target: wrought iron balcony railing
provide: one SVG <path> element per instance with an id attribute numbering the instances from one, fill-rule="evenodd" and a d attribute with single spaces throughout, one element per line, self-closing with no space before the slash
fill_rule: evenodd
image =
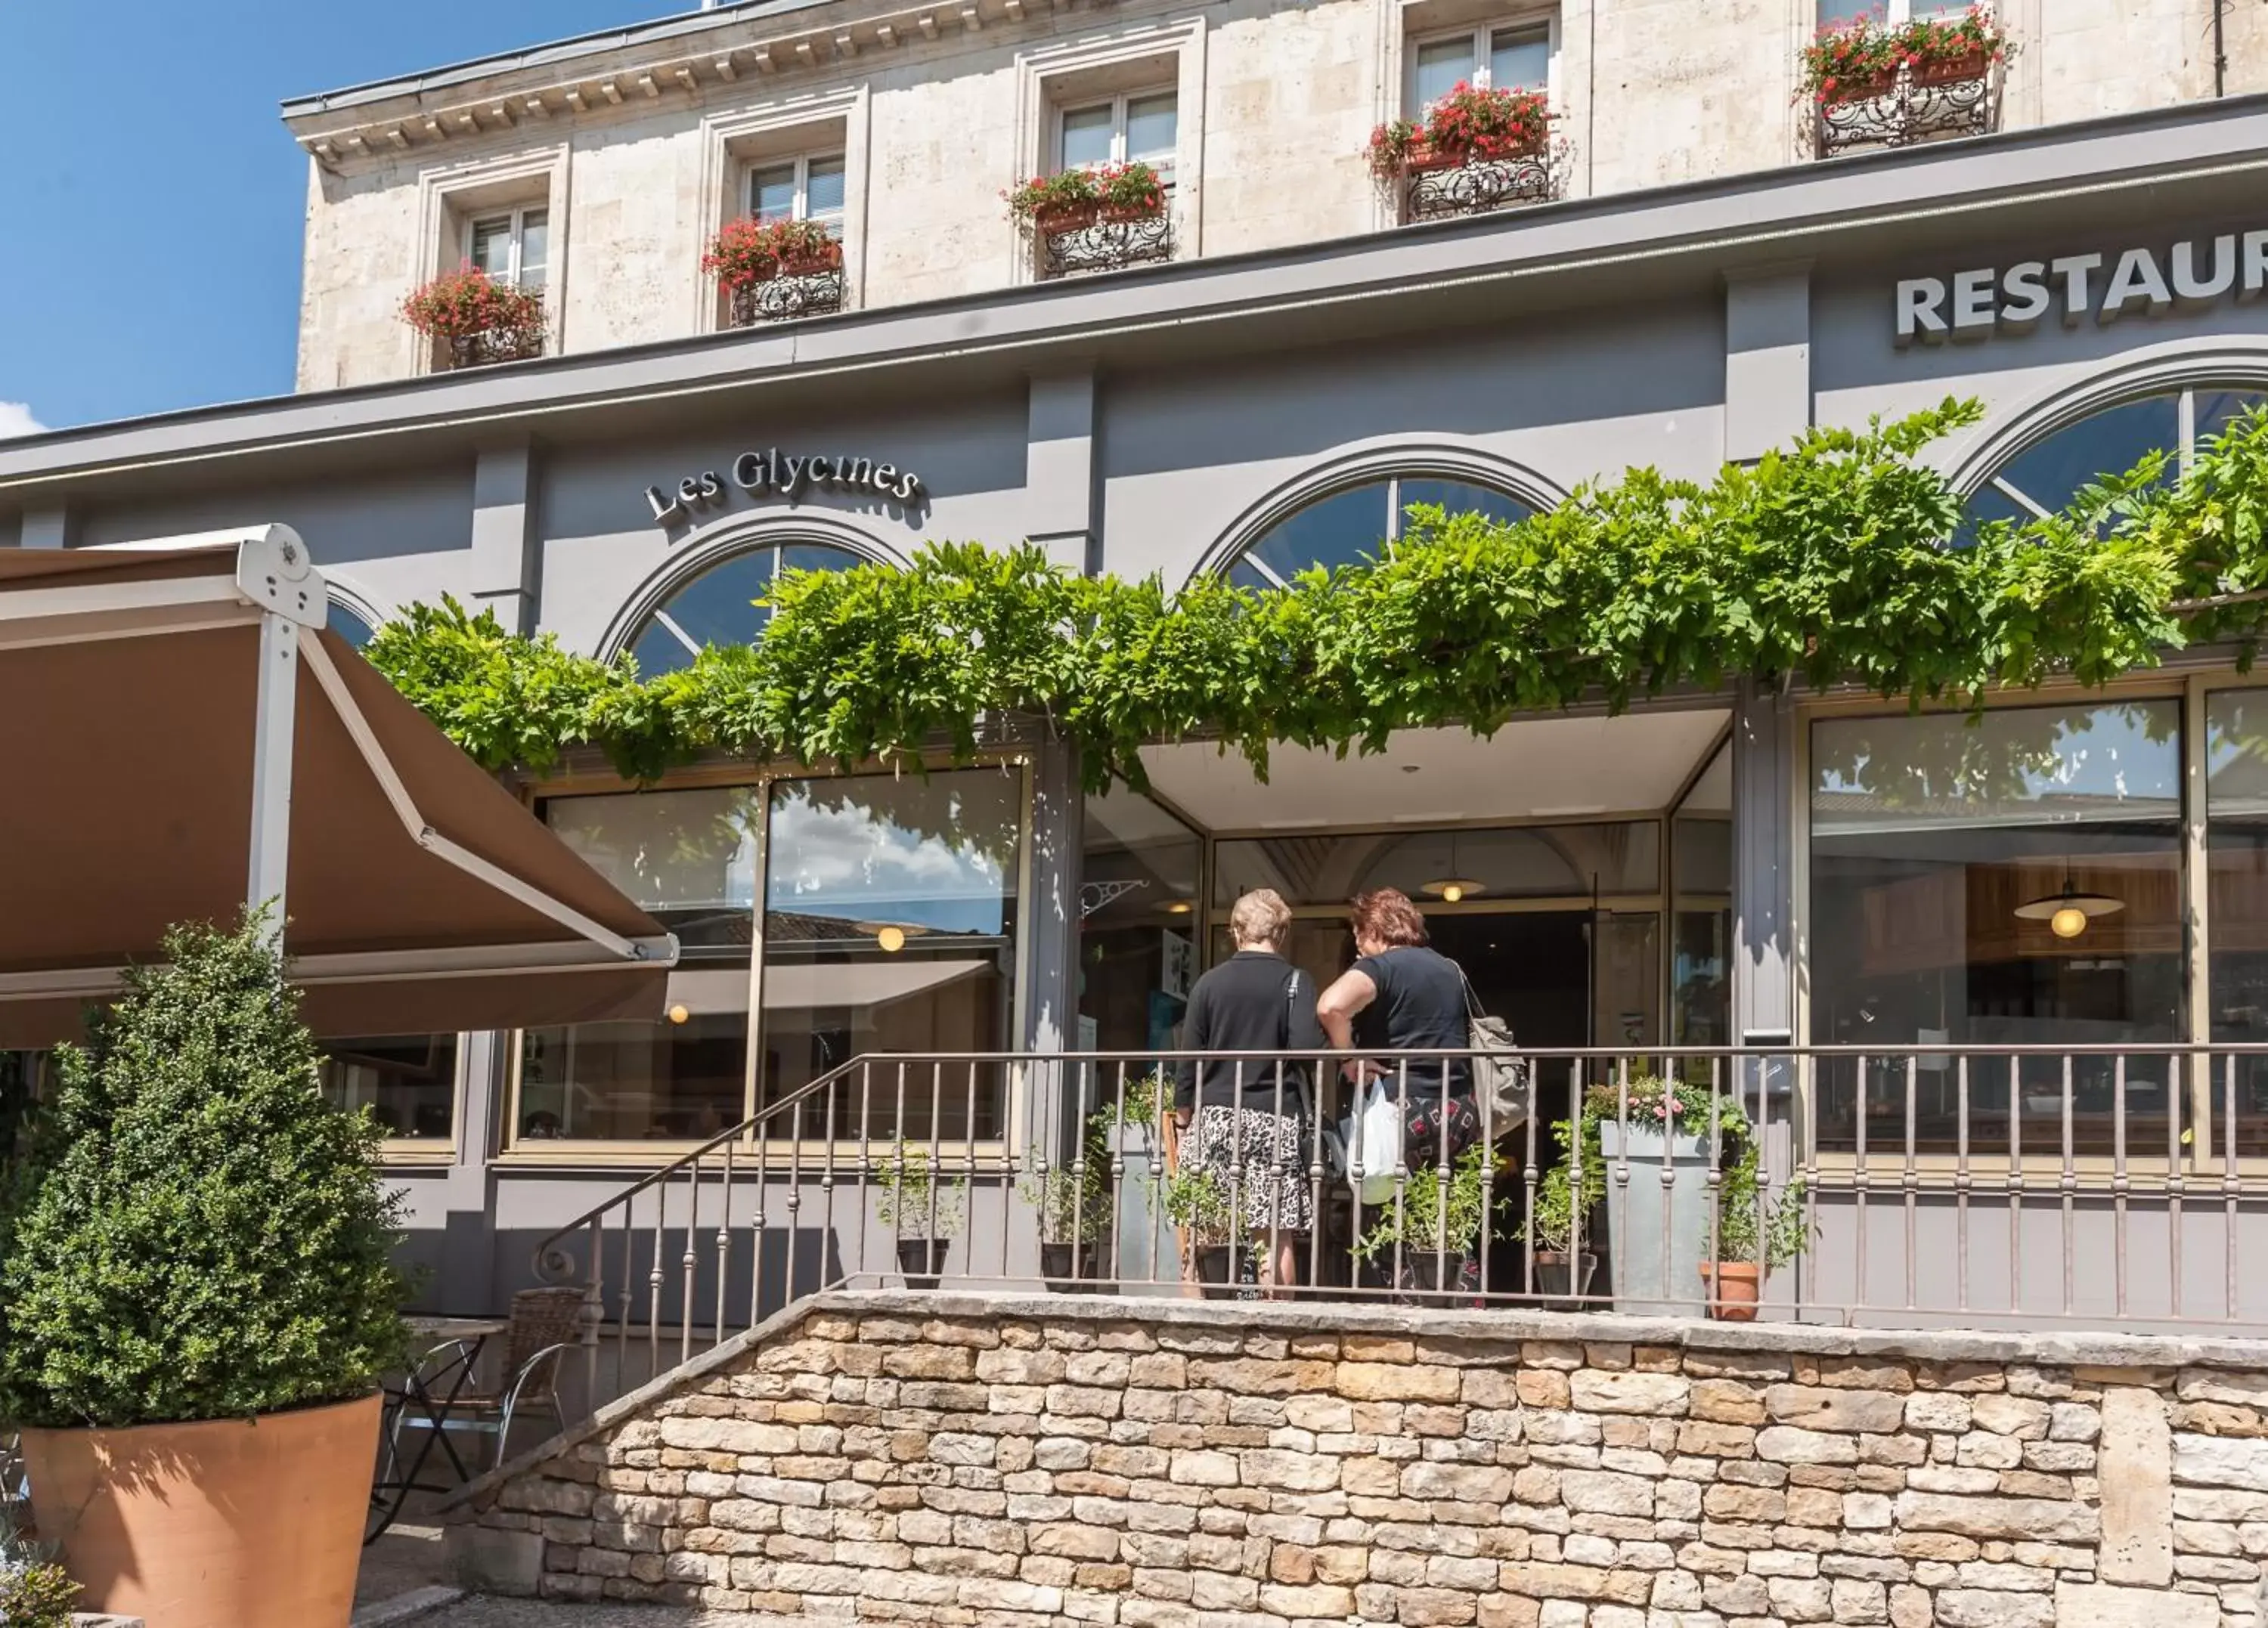
<path id="1" fill-rule="evenodd" d="M 727 298 L 726 326 L 738 328 L 839 312 L 845 306 L 845 279 L 843 267 L 838 263 L 797 272 L 786 272 L 771 278 L 734 287 Z"/>
<path id="2" fill-rule="evenodd" d="M 443 365 L 451 371 L 496 363 L 534 359 L 546 354 L 546 334 L 541 330 L 503 329 L 449 338 L 444 341 Z"/>
<path id="3" fill-rule="evenodd" d="M 1869 84 L 1846 87 L 1817 106 L 1814 141 L 1815 154 L 1822 158 L 1856 149 L 1905 146 L 1929 140 L 1992 133 L 1999 128 L 2000 74 L 1989 59 L 1977 59 L 1901 68 Z"/>
<path id="4" fill-rule="evenodd" d="M 1115 216 L 1106 212 L 1072 214 L 1037 226 L 1041 277 L 1052 279 L 1172 260 L 1174 250 L 1171 214 L 1170 209 L 1141 216 Z"/>
<path id="5" fill-rule="evenodd" d="M 1465 1093 L 1462 1110 L 1440 1111 L 1442 1070 L 1457 1081 L 1481 1054 L 1469 1051 L 1292 1058 L 1252 1052 L 919 1054 L 862 1057 L 799 1088 L 541 1240 L 537 1275 L 585 1288 L 585 1380 L 593 1405 L 804 1295 L 830 1287 L 903 1283 L 1145 1295 L 1169 1293 L 1574 1308 L 1654 1315 L 2000 1328 L 2268 1330 L 2268 1279 L 2241 1265 L 2268 1247 L 2268 1045 L 2139 1045 L 1535 1050 L 1522 1089 Z M 1341 1064 L 1358 1064 L 1382 1086 L 1382 1111 L 1401 1128 L 1381 1164 L 1337 1130 L 1354 1095 Z"/>
<path id="6" fill-rule="evenodd" d="M 1406 214 L 1413 221 L 1483 214 L 1530 203 L 1551 201 L 1560 195 L 1559 173 L 1550 151 L 1499 158 L 1467 157 L 1454 163 L 1413 168 L 1407 180 Z"/>

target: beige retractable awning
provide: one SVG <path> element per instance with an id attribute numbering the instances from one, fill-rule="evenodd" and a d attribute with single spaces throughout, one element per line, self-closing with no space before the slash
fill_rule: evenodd
<path id="1" fill-rule="evenodd" d="M 318 1034 L 371 1035 L 659 1016 L 675 942 L 409 705 L 336 634 L 324 630 L 324 583 L 289 528 L 270 527 L 166 547 L 0 553 L 0 1047 L 44 1046 L 78 1033 L 85 1004 L 114 992 L 121 966 L 153 958 L 169 923 L 233 920 L 247 900 L 284 898 L 288 967 Z"/>
<path id="2" fill-rule="evenodd" d="M 933 991 L 989 970 L 993 964 L 982 958 L 896 962 L 839 962 L 790 964 L 766 967 L 763 981 L 763 1006 L 767 1011 L 877 1008 Z M 747 1013 L 750 978 L 747 970 L 681 967 L 669 975 L 667 1002 L 697 1015 Z"/>

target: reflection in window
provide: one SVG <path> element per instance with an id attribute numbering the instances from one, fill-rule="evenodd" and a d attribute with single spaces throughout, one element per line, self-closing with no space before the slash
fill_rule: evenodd
<path id="1" fill-rule="evenodd" d="M 2268 1040 L 2268 690 L 2250 689 L 2212 693 L 2207 702 L 2207 765 L 2211 1041 L 2256 1044 Z M 2226 1064 L 2216 1062 L 2211 1088 L 2212 1149 L 2223 1150 L 2228 1133 L 2220 1118 L 2229 1111 L 2232 1083 L 2238 1150 L 2244 1155 L 2268 1151 L 2268 1059 L 2246 1055 L 2235 1060 L 2233 1082 Z"/>
<path id="2" fill-rule="evenodd" d="M 328 604 L 326 624 L 358 651 L 366 649 L 375 633 L 374 626 L 357 611 L 342 601 L 333 598 Z"/>
<path id="3" fill-rule="evenodd" d="M 1977 723 L 1945 715 L 1822 721 L 1812 729 L 1811 1039 L 1845 1045 L 2155 1043 L 2179 1036 L 2183 997 L 2178 704 L 2171 700 L 1993 710 Z M 1972 1061 L 1969 1076 L 1972 1149 L 2006 1153 L 2012 1109 L 2034 1150 L 2061 1147 L 2061 1059 L 2026 1060 L 2013 1080 L 2006 1060 Z M 1822 1066 L 1820 1147 L 1854 1147 L 1862 1076 L 1867 1144 L 1876 1151 L 1904 1147 L 1906 1067 L 1902 1060 Z M 2161 1146 L 2176 1086 L 2168 1058 L 2134 1055 L 2125 1067 L 2128 1136 Z M 1915 1070 L 1918 1148 L 1955 1150 L 1958 1080 L 1950 1060 L 1924 1056 Z M 2115 1060 L 2107 1055 L 2074 1063 L 2074 1147 L 2080 1152 L 2111 1150 Z M 2069 892 L 2115 901 L 2116 909 L 2083 917 L 2068 935 L 2036 912 L 2038 902 Z"/>
<path id="4" fill-rule="evenodd" d="M 756 791 L 741 787 L 555 798 L 544 805 L 545 819 L 567 845 L 679 937 L 681 959 L 668 979 L 666 1016 L 656 1023 L 608 1023 L 529 1030 L 524 1036 L 516 1134 L 521 1140 L 695 1139 L 716 1133 L 745 1118 L 750 951 L 756 863 Z"/>
<path id="5" fill-rule="evenodd" d="M 1086 800 L 1079 986 L 1082 1049 L 1119 1052 L 1171 1049 L 1186 1005 L 1185 971 L 1192 966 L 1202 842 L 1185 825 L 1148 798 L 1122 787 Z"/>
<path id="6" fill-rule="evenodd" d="M 1395 887 L 1423 904 L 1447 898 L 1442 885 L 1454 880 L 1472 900 L 1550 898 L 1588 899 L 1594 895 L 1653 894 L 1660 886 L 1660 825 L 1651 820 L 1480 830 L 1292 836 L 1220 841 L 1216 846 L 1212 902 L 1223 912 L 1242 893 L 1256 887 L 1273 887 L 1292 906 L 1342 906 L 1359 891 Z"/>
<path id="7" fill-rule="evenodd" d="M 389 1140 L 449 1140 L 453 1134 L 458 1038 L 453 1033 L 416 1036 L 322 1040 L 320 1080 L 322 1095 L 335 1105 L 353 1111 L 367 1106 Z"/>
<path id="8" fill-rule="evenodd" d="M 1336 569 L 1382 558 L 1403 534 L 1408 510 L 1418 505 L 1437 506 L 1450 514 L 1476 513 L 1499 522 L 1516 522 L 1535 513 L 1533 507 L 1519 498 L 1491 488 L 1444 477 L 1412 475 L 1378 480 L 1336 492 L 1306 505 L 1277 524 L 1248 546 L 1228 569 L 1231 581 L 1248 589 L 1280 588 L 1309 568 Z"/>
<path id="9" fill-rule="evenodd" d="M 777 1098 L 864 1054 L 1002 1052 L 1011 1046 L 1023 776 L 1014 770 L 980 769 L 902 778 L 875 776 L 782 781 L 772 787 L 765 895 L 762 1090 L 765 1102 Z M 1000 1135 L 1005 1096 L 997 1070 L 954 1073 L 942 1096 L 933 1091 L 934 1074 L 846 1079 L 832 1100 L 836 1135 L 888 1137 L 894 1122 L 912 1140 Z M 806 1137 L 827 1134 L 829 1104 L 814 1102 L 801 1129 Z"/>
<path id="10" fill-rule="evenodd" d="M 2206 387 L 2146 396 L 2102 409 L 2032 444 L 2000 466 L 1968 501 L 1956 540 L 1970 540 L 1982 524 L 2004 520 L 2021 524 L 2066 509 L 2082 487 L 2110 475 L 2124 474 L 2154 451 L 2175 452 L 2168 471 L 2169 480 L 2187 467 L 2198 444 L 2223 430 L 2233 418 L 2264 399 L 2258 390 Z"/>
<path id="11" fill-rule="evenodd" d="M 677 588 L 647 619 L 628 645 L 643 677 L 688 668 L 703 647 L 750 644 L 761 637 L 771 612 L 762 603 L 782 570 L 841 571 L 865 562 L 849 550 L 821 544 L 793 544 L 760 547 L 729 556 Z"/>

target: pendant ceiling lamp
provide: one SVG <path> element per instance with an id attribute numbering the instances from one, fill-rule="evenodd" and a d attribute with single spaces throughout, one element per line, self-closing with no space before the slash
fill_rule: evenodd
<path id="1" fill-rule="evenodd" d="M 2072 872 L 2067 868 L 2066 884 L 2060 892 L 2029 900 L 2015 907 L 2014 913 L 2019 919 L 2045 921 L 2055 936 L 2065 939 L 2078 938 L 2093 920 L 2117 913 L 2124 908 L 2124 901 L 2104 895 L 2078 891 Z"/>
<path id="2" fill-rule="evenodd" d="M 1423 893 L 1452 904 L 1484 892 L 1485 884 L 1482 882 L 1464 876 L 1458 867 L 1458 839 L 1454 832 L 1451 836 L 1449 874 L 1446 876 L 1424 882 L 1419 885 Z"/>

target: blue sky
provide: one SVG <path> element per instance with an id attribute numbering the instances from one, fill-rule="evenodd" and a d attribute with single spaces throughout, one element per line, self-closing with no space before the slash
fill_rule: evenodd
<path id="1" fill-rule="evenodd" d="M 379 0 L 379 4 L 289 5 L 272 0 L 0 0 L 0 435 L 56 428 L 290 392 L 292 385 L 306 161 L 277 118 L 281 99 L 696 7 L 698 0 Z"/>

